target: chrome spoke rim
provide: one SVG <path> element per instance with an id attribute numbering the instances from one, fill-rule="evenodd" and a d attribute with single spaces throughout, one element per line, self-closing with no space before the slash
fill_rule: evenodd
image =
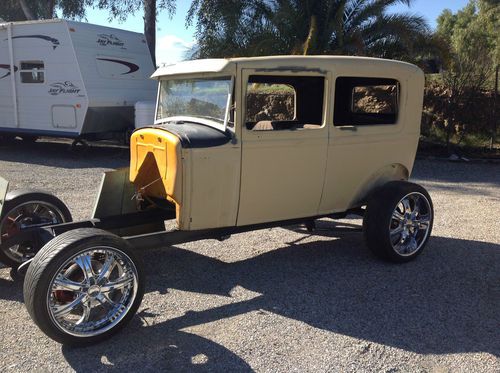
<path id="1" fill-rule="evenodd" d="M 101 270 L 97 281 L 100 282 L 104 280 L 108 280 L 110 274 L 115 267 L 116 262 L 114 260 L 112 256 L 106 256 L 106 259 Z"/>
<path id="2" fill-rule="evenodd" d="M 17 206 L 6 213 L 4 217 L 0 222 L 0 245 L 4 242 L 18 233 L 21 229 L 33 226 L 39 226 L 57 224 L 66 222 L 62 213 L 57 207 L 49 203 L 41 201 L 31 201 Z M 7 247 L 1 247 L 2 252 L 15 262 L 21 263 L 32 258 L 35 254 L 32 250 L 31 244 L 27 242 L 21 244 L 17 244 Z"/>
<path id="3" fill-rule="evenodd" d="M 88 321 L 89 321 L 92 309 L 91 308 L 91 303 L 88 299 L 86 302 L 82 302 L 83 310 L 81 319 L 76 323 L 79 325 L 80 325 L 84 323 L 88 323 Z"/>
<path id="4" fill-rule="evenodd" d="M 432 223 L 432 211 L 430 203 L 426 196 L 418 192 L 412 192 L 403 197 L 397 204 L 391 216 L 389 227 L 389 237 L 392 247 L 397 254 L 403 256 L 409 256 L 414 254 L 422 248 L 429 234 Z"/>
<path id="5" fill-rule="evenodd" d="M 397 220 L 401 222 L 402 221 L 404 220 L 404 215 L 399 212 L 400 211 L 395 210 L 393 213 L 392 218 Z"/>
<path id="6" fill-rule="evenodd" d="M 75 310 L 75 308 L 82 304 L 86 299 L 87 295 L 85 294 L 80 294 L 77 298 L 70 302 L 65 304 L 58 305 L 54 305 L 53 308 L 53 313 L 56 318 L 60 318 Z"/>
<path id="7" fill-rule="evenodd" d="M 87 291 L 88 289 L 84 283 L 73 281 L 67 278 L 61 274 L 59 274 L 54 281 L 53 286 L 55 290 L 70 291 L 82 293 Z"/>
<path id="8" fill-rule="evenodd" d="M 83 337 L 89 337 L 101 334 L 111 329 L 123 319 L 133 305 L 138 290 L 138 272 L 132 260 L 123 252 L 113 247 L 94 247 L 85 250 L 71 257 L 59 268 L 49 286 L 47 297 L 47 304 L 50 316 L 56 326 L 64 332 L 74 336 Z"/>
<path id="9" fill-rule="evenodd" d="M 133 281 L 135 279 L 131 276 L 126 275 L 114 281 L 111 281 L 106 284 L 101 286 L 101 292 L 104 293 L 108 293 L 113 291 L 122 289 L 129 286 Z"/>
<path id="10" fill-rule="evenodd" d="M 89 283 L 94 277 L 94 272 L 92 266 L 92 260 L 89 253 L 87 253 L 75 258 L 74 263 L 78 265 L 84 276 L 86 282 Z"/>

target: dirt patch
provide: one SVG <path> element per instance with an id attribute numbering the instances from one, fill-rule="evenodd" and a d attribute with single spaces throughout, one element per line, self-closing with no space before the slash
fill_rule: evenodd
<path id="1" fill-rule="evenodd" d="M 247 101 L 247 121 L 254 122 L 265 120 L 294 120 L 294 95 L 286 93 L 267 94 L 259 93 L 249 93 Z"/>

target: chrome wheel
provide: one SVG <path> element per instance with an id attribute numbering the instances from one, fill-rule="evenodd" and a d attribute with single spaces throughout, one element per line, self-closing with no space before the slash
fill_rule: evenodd
<path id="1" fill-rule="evenodd" d="M 47 306 L 51 320 L 61 331 L 76 337 L 91 337 L 102 334 L 116 326 L 127 314 L 132 307 L 137 294 L 139 279 L 137 268 L 131 258 L 122 251 L 112 247 L 102 246 L 85 249 L 68 259 L 56 272 L 50 283 L 47 298 Z"/>
<path id="2" fill-rule="evenodd" d="M 17 234 L 23 229 L 28 227 L 43 226 L 62 223 L 66 222 L 65 216 L 59 208 L 52 204 L 45 201 L 30 201 L 18 205 L 8 211 L 2 217 L 0 221 L 0 244 L 4 243 Z M 1 249 L 4 255 L 10 260 L 19 264 L 33 258 L 35 253 L 30 242 L 24 242 L 22 243 L 5 247 L 2 245 Z"/>
<path id="3" fill-rule="evenodd" d="M 430 231 L 432 220 L 432 209 L 429 201 L 423 193 L 413 192 L 404 196 L 398 203 L 391 216 L 389 227 L 390 243 L 398 255 L 405 256 L 410 256 L 417 252 L 425 243 Z"/>

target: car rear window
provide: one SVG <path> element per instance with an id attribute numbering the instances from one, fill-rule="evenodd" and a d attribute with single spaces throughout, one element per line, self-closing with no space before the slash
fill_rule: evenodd
<path id="1" fill-rule="evenodd" d="M 398 116 L 400 86 L 398 80 L 383 78 L 347 77 L 340 77 L 336 79 L 334 115 L 334 126 L 357 125 L 369 125 L 396 124 Z"/>

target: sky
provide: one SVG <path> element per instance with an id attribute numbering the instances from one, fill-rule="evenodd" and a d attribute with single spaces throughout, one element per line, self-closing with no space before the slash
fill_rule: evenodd
<path id="1" fill-rule="evenodd" d="M 191 1 L 187 0 L 178 0 L 176 12 L 171 19 L 166 11 L 160 12 L 157 23 L 157 42 L 156 51 L 158 64 L 168 64 L 177 62 L 182 60 L 187 50 L 196 43 L 194 35 L 195 30 L 194 26 L 186 27 L 185 20 Z M 414 0 L 410 8 L 400 4 L 393 7 L 390 11 L 399 12 L 409 12 L 424 16 L 432 28 L 436 28 L 436 19 L 444 9 L 449 9 L 455 12 L 465 6 L 469 0 Z M 87 21 L 91 23 L 124 29 L 137 32 L 143 32 L 143 21 L 141 12 L 129 16 L 125 22 L 121 22 L 114 20 L 108 21 L 108 12 L 94 9 L 87 10 Z"/>

